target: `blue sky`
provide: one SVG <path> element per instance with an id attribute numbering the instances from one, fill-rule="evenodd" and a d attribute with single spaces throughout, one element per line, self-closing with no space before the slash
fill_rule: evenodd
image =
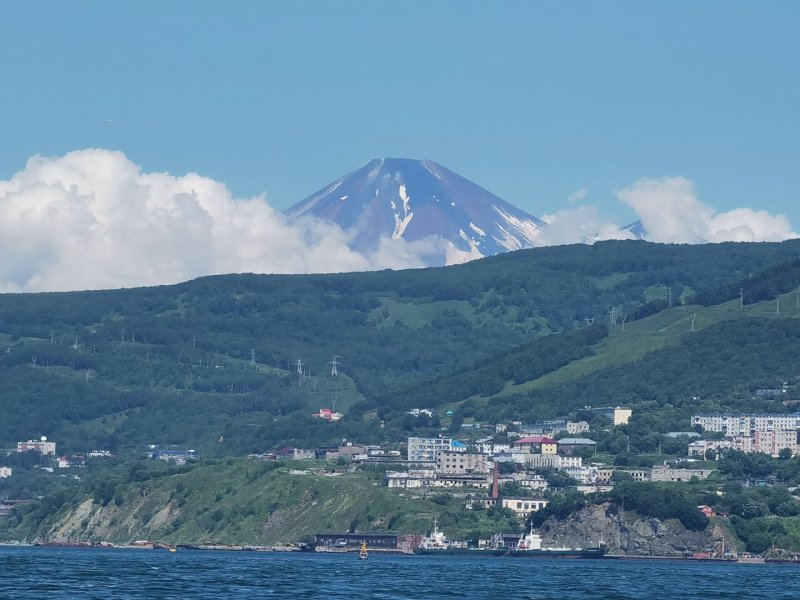
<path id="1" fill-rule="evenodd" d="M 672 2 L 402 1 L 377 0 L 225 2 L 180 1 L 94 2 L 40 2 L 7 0 L 0 5 L 0 60 L 4 81 L 0 102 L 0 181 L 23 170 L 30 156 L 60 157 L 77 150 L 97 147 L 121 152 L 144 172 L 195 173 L 225 184 L 236 199 L 262 195 L 276 210 L 284 210 L 336 178 L 378 156 L 433 159 L 538 217 L 580 203 L 590 204 L 620 225 L 638 218 L 617 193 L 644 178 L 686 178 L 701 202 L 719 212 L 745 206 L 787 216 L 796 232 L 800 226 L 800 208 L 796 180 L 800 156 L 800 2 L 676 1 Z"/>

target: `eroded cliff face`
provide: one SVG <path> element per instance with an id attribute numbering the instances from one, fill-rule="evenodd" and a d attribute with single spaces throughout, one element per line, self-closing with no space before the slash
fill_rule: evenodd
<path id="1" fill-rule="evenodd" d="M 155 506 L 149 506 L 143 498 L 125 506 L 116 506 L 113 502 L 104 507 L 88 498 L 39 530 L 34 537 L 35 540 L 44 540 L 52 542 L 103 541 L 118 543 L 129 543 L 137 539 L 147 538 L 157 534 L 163 535 L 180 513 L 172 502 L 159 503 Z"/>
<path id="2" fill-rule="evenodd" d="M 655 518 L 642 518 L 634 513 L 625 511 L 607 503 L 584 508 L 561 521 L 552 518 L 547 520 L 539 530 L 546 545 L 561 546 L 595 546 L 602 540 L 613 554 L 667 556 L 684 554 L 688 552 L 713 551 L 719 552 L 722 548 L 724 536 L 726 548 L 731 548 L 733 544 L 732 536 L 716 525 L 710 524 L 702 531 L 689 531 L 677 519 L 663 520 Z"/>

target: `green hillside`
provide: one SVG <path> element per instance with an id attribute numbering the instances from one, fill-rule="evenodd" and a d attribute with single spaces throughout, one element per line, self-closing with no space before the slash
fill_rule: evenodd
<path id="1" fill-rule="evenodd" d="M 519 525 L 512 515 L 502 510 L 467 510 L 463 501 L 446 494 L 435 494 L 427 498 L 395 492 L 383 485 L 383 471 L 345 472 L 344 468 L 313 461 L 283 463 L 228 459 L 178 467 L 169 467 L 153 462 L 126 463 L 121 469 L 112 469 L 43 502 L 28 506 L 17 512 L 10 522 L 0 520 L 0 536 L 23 535 L 28 540 L 60 538 L 127 543 L 137 539 L 148 539 L 165 543 L 197 543 L 270 545 L 295 542 L 321 532 L 424 532 L 430 528 L 434 518 L 450 535 L 463 539 L 487 537 L 497 530 L 518 531 Z"/>
<path id="2" fill-rule="evenodd" d="M 761 313 L 770 320 L 770 300 L 752 304 L 761 296 L 784 292 L 782 324 L 791 321 L 800 242 L 689 246 L 623 242 L 555 247 L 516 252 L 447 268 L 308 276 L 229 275 L 204 278 L 174 286 L 90 292 L 0 295 L 0 447 L 13 447 L 16 441 L 47 434 L 65 452 L 142 450 L 148 445 L 192 447 L 211 457 L 257 452 L 283 445 L 315 445 L 346 439 L 395 444 L 412 430 L 437 431 L 435 422 L 408 423 L 402 412 L 411 407 L 466 406 L 492 398 L 485 420 L 519 411 L 527 418 L 610 398 L 585 391 L 609 369 L 624 380 L 623 365 L 636 365 L 655 351 L 681 348 L 691 337 L 701 349 L 707 332 L 724 320 L 739 322 Z M 708 388 L 718 395 L 765 378 L 745 367 L 732 382 L 709 381 Z M 545 407 L 536 401 L 536 394 L 556 386 L 575 397 Z M 346 414 L 338 423 L 319 422 L 309 416 L 325 406 Z M 630 403 L 651 400 L 631 393 L 617 399 Z M 739 311 L 735 296 L 744 292 L 745 310 Z M 334 356 L 338 362 L 338 374 L 331 373 Z M 612 307 L 617 324 L 609 326 Z"/>

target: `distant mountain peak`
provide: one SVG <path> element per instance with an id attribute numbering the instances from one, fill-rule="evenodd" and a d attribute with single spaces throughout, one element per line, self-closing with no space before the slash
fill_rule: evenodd
<path id="1" fill-rule="evenodd" d="M 498 197 L 487 190 L 433 161 L 402 158 L 375 158 L 360 168 L 329 184 L 288 210 L 287 215 L 293 219 L 307 214 L 335 223 L 346 230 L 354 232 L 351 248 L 362 253 L 377 248 L 382 238 L 401 239 L 411 242 L 437 237 L 447 242 L 450 251 L 433 258 L 431 264 L 446 264 L 534 246 L 539 239 L 544 222 Z"/>

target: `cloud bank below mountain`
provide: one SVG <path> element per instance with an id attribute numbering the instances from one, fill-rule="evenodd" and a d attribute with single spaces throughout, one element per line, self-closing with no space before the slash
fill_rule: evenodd
<path id="1" fill-rule="evenodd" d="M 353 235 L 332 224 L 308 217 L 290 221 L 261 197 L 237 200 L 221 182 L 192 173 L 182 176 L 144 172 L 121 152 L 89 148 L 53 158 L 33 156 L 22 171 L 0 185 L 0 292 L 26 292 L 117 288 L 175 283 L 204 275 L 228 273 L 318 273 L 422 267 L 431 256 L 449 253 L 446 243 L 433 237 L 415 242 L 385 239 L 372 254 L 356 253 L 347 246 Z M 778 241 L 797 236 L 785 217 L 744 208 L 719 214 L 699 201 L 691 182 L 683 178 L 643 179 L 620 191 L 619 198 L 637 213 L 652 241 L 697 243 L 703 241 Z M 580 206 L 548 216 L 543 243 L 558 244 L 633 237 L 631 233 L 605 220 L 592 206 Z"/>

